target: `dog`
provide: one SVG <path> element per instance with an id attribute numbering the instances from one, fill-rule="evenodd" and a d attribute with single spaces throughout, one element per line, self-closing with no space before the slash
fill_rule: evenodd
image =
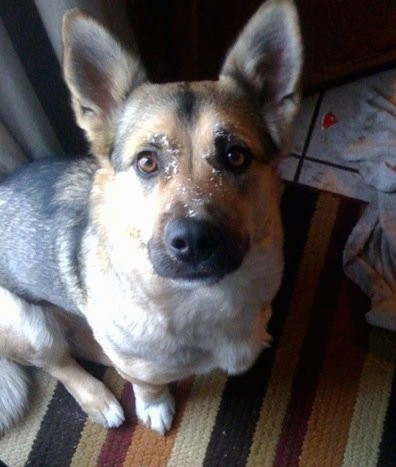
<path id="1" fill-rule="evenodd" d="M 231 375 L 245 372 L 272 340 L 267 330 L 272 301 L 280 286 L 283 268 L 282 231 L 279 210 L 279 184 L 275 169 L 278 159 L 289 152 L 292 126 L 300 101 L 299 86 L 303 55 L 297 13 L 292 0 L 268 0 L 256 11 L 227 54 L 217 81 L 150 84 L 137 52 L 127 52 L 105 27 L 78 10 L 67 11 L 63 20 L 64 72 L 77 122 L 84 131 L 90 146 L 90 155 L 84 158 L 40 160 L 27 164 L 5 178 L 0 185 L 0 430 L 4 431 L 21 416 L 28 402 L 28 387 L 23 366 L 41 367 L 64 385 L 92 420 L 108 427 L 118 427 L 124 421 L 123 408 L 103 383 L 86 372 L 75 360 L 76 356 L 114 367 L 133 386 L 138 418 L 148 427 L 164 435 L 171 427 L 176 405 L 167 385 L 188 376 L 203 374 L 217 368 Z"/>

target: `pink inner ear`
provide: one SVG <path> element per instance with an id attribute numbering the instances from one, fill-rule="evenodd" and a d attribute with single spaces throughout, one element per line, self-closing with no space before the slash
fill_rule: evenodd
<path id="1" fill-rule="evenodd" d="M 82 71 L 80 74 L 80 80 L 84 80 L 84 87 L 86 87 L 87 97 L 101 109 L 104 114 L 109 114 L 116 104 L 116 102 L 110 90 L 111 88 L 111 84 L 107 75 L 95 64 L 85 59 L 82 65 Z"/>
<path id="2" fill-rule="evenodd" d="M 290 67 L 288 64 L 289 55 L 287 50 L 279 44 L 276 46 L 269 51 L 268 50 L 264 60 L 258 62 L 256 71 L 257 77 L 257 82 L 261 82 L 262 90 L 261 95 L 266 96 L 272 100 L 277 101 L 282 99 L 285 95 L 284 82 L 286 77 L 289 78 L 288 73 L 288 68 Z"/>

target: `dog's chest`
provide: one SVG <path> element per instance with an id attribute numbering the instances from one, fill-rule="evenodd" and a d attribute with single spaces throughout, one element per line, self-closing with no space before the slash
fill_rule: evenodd
<path id="1" fill-rule="evenodd" d="M 260 310 L 259 300 L 252 303 L 246 303 L 246 297 L 231 286 L 196 291 L 186 290 L 178 294 L 169 291 L 153 299 L 144 301 L 142 296 L 130 301 L 127 307 L 121 297 L 112 296 L 112 308 L 95 314 L 94 320 L 90 319 L 91 324 L 98 339 L 110 343 L 115 350 L 125 358 L 137 357 L 150 360 L 166 367 L 177 367 L 184 366 L 192 368 L 194 372 L 203 372 L 216 366 L 216 355 L 220 347 L 236 346 L 242 341 L 248 341 L 256 318 Z"/>
<path id="2" fill-rule="evenodd" d="M 122 359 L 139 358 L 167 368 L 183 367 L 185 372 L 200 373 L 219 366 L 219 360 L 224 361 L 231 355 L 236 363 L 227 367 L 239 367 L 238 353 L 245 353 L 249 361 L 252 338 L 262 310 L 270 304 L 279 285 L 282 268 L 281 250 L 271 245 L 251 251 L 240 269 L 212 286 L 182 284 L 171 281 L 162 281 L 157 276 L 135 270 L 132 281 L 128 279 L 131 275 L 102 274 L 97 267 L 95 273 L 88 278 L 95 293 L 90 296 L 87 308 L 87 318 L 97 339 L 104 349 L 109 349 Z M 260 326 L 265 331 L 266 323 Z"/>

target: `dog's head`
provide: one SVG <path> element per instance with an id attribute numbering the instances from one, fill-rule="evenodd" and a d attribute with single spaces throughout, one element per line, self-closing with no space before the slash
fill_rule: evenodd
<path id="1" fill-rule="evenodd" d="M 158 275 L 174 279 L 216 281 L 238 268 L 254 243 L 262 240 L 268 227 L 274 204 L 272 161 L 289 150 L 291 126 L 299 104 L 298 88 L 302 59 L 301 42 L 295 8 L 291 0 L 268 0 L 251 19 L 228 54 L 217 81 L 157 85 L 149 83 L 139 57 L 123 50 L 117 41 L 100 25 L 80 12 L 73 10 L 64 16 L 64 70 L 78 124 L 85 130 L 93 154 L 101 160 L 101 167 L 95 178 L 93 190 L 93 216 L 104 239 L 122 251 L 127 261 L 135 253 L 144 252 Z"/>

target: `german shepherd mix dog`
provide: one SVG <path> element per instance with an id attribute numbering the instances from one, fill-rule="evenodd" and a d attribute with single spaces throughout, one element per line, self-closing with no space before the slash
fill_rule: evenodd
<path id="1" fill-rule="evenodd" d="M 91 418 L 106 427 L 117 427 L 124 421 L 122 406 L 105 386 L 79 366 L 74 355 L 113 366 L 133 386 L 139 420 L 161 434 L 170 429 L 176 406 L 167 385 L 191 374 L 203 374 L 217 367 L 232 375 L 248 369 L 271 340 L 266 328 L 271 314 L 271 302 L 280 285 L 283 265 L 278 186 L 274 168 L 277 159 L 289 150 L 291 126 L 299 105 L 299 81 L 302 62 L 301 42 L 296 11 L 291 0 L 267 0 L 248 23 L 227 56 L 218 80 L 192 83 L 151 84 L 137 55 L 126 52 L 104 27 L 77 10 L 68 11 L 64 18 L 64 73 L 78 124 L 85 130 L 93 156 L 76 160 L 41 160 L 22 167 L 0 184 L 0 430 L 4 430 L 19 417 L 27 402 L 27 385 L 20 364 L 40 367 L 61 381 Z"/>

